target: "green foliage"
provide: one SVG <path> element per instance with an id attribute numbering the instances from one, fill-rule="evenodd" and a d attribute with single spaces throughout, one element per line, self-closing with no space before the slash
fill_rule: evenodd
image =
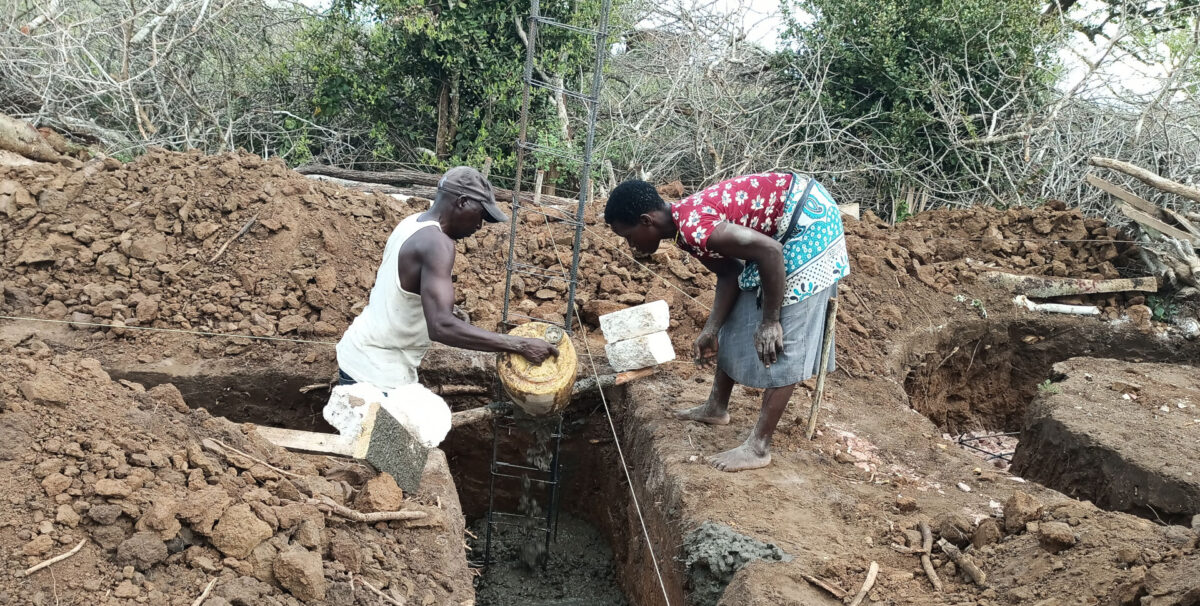
<path id="1" fill-rule="evenodd" d="M 961 0 L 955 3 L 938 0 L 794 0 L 784 3 L 789 25 L 783 37 L 792 47 L 780 56 L 778 66 L 785 82 L 800 82 L 804 74 L 789 73 L 789 66 L 802 63 L 794 59 L 824 55 L 829 71 L 820 101 L 824 111 L 838 124 L 851 132 L 878 156 L 862 162 L 929 168 L 954 179 L 985 172 L 986 158 L 950 152 L 952 141 L 980 137 L 997 108 L 1019 113 L 1051 92 L 1055 48 L 1061 37 L 1059 25 L 1041 17 L 1042 0 Z M 903 183 L 879 183 L 887 190 L 899 190 Z"/>
<path id="2" fill-rule="evenodd" d="M 1061 388 L 1050 379 L 1047 379 L 1037 386 L 1039 393 L 1052 395 L 1061 393 Z"/>
<path id="3" fill-rule="evenodd" d="M 511 174 L 515 160 L 514 143 L 518 137 L 526 47 L 517 28 L 527 29 L 528 0 L 336 0 L 330 12 L 308 29 L 301 44 L 289 57 L 285 69 L 307 79 L 311 119 L 317 124 L 361 127 L 355 147 L 366 148 L 375 160 L 432 162 L 441 165 L 466 162 L 478 165 L 491 155 L 495 173 Z M 538 68 L 548 74 L 563 75 L 567 89 L 584 90 L 591 82 L 580 82 L 582 74 L 589 72 L 593 56 L 592 38 L 559 28 L 542 27 L 538 34 Z M 531 138 L 556 137 L 561 130 L 552 97 L 546 90 L 534 89 L 528 118 Z M 597 22 L 600 3 L 563 0 L 542 0 L 541 14 L 564 22 L 592 27 Z M 562 148 L 568 143 L 550 140 L 549 146 Z M 570 107 L 582 114 L 584 107 Z"/>
<path id="4" fill-rule="evenodd" d="M 1152 317 L 1155 321 L 1164 322 L 1172 322 L 1178 314 L 1180 310 L 1179 304 L 1169 297 L 1157 295 L 1151 295 L 1146 298 L 1146 303 L 1152 312 Z"/>

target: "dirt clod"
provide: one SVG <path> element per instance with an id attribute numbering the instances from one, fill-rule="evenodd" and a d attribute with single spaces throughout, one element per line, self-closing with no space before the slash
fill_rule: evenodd
<path id="1" fill-rule="evenodd" d="M 117 562 L 129 565 L 140 571 L 146 571 L 156 564 L 166 559 L 168 555 L 167 547 L 157 533 L 150 531 L 142 531 L 135 534 L 121 543 L 117 549 Z"/>
<path id="2" fill-rule="evenodd" d="M 391 475 L 385 472 L 376 476 L 367 482 L 355 502 L 356 507 L 361 511 L 368 512 L 397 511 L 403 505 L 404 499 L 403 492 Z"/>
<path id="3" fill-rule="evenodd" d="M 1075 545 L 1076 541 L 1075 535 L 1072 529 L 1068 524 L 1061 522 L 1044 522 L 1039 525 L 1038 536 L 1038 542 L 1045 549 L 1051 553 L 1058 553 Z"/>
<path id="4" fill-rule="evenodd" d="M 274 571 L 275 577 L 282 586 L 299 599 L 306 601 L 324 600 L 326 596 L 326 583 L 322 568 L 322 561 L 319 554 L 303 550 L 295 550 L 279 555 L 274 564 Z"/>
<path id="5" fill-rule="evenodd" d="M 1003 506 L 1005 531 L 1011 534 L 1023 531 L 1027 523 L 1040 520 L 1043 510 L 1042 504 L 1037 499 L 1022 491 L 1015 491 Z"/>
<path id="6" fill-rule="evenodd" d="M 214 546 L 227 556 L 241 559 L 247 557 L 258 544 L 273 536 L 270 525 L 258 518 L 247 504 L 238 504 L 227 509 L 217 522 L 211 537 Z"/>

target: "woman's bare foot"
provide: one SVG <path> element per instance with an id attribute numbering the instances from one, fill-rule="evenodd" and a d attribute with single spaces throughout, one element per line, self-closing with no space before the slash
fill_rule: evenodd
<path id="1" fill-rule="evenodd" d="M 690 420 L 715 425 L 727 425 L 731 421 L 727 410 L 720 410 L 708 403 L 706 404 L 682 410 L 678 410 L 673 413 L 676 418 L 682 420 Z"/>
<path id="2" fill-rule="evenodd" d="M 772 459 L 769 452 L 759 455 L 748 445 L 744 444 L 736 448 L 708 457 L 709 464 L 720 471 L 735 472 L 765 467 L 769 465 Z"/>

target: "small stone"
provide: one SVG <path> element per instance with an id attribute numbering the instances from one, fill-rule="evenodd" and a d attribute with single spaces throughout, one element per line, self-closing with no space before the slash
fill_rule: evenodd
<path id="1" fill-rule="evenodd" d="M 403 492 L 389 473 L 384 472 L 369 480 L 361 491 L 355 502 L 355 506 L 362 512 L 371 512 L 396 511 L 403 505 Z"/>
<path id="2" fill-rule="evenodd" d="M 1016 533 L 1024 529 L 1027 523 L 1041 518 L 1043 510 L 1042 504 L 1029 494 L 1019 491 L 1015 491 L 1006 502 L 1003 509 L 1004 515 L 1004 526 L 1007 533 Z"/>
<path id="3" fill-rule="evenodd" d="M 941 537 L 952 543 L 961 547 L 970 541 L 973 530 L 972 520 L 964 514 L 948 512 L 937 515 L 933 520 L 934 531 Z"/>
<path id="4" fill-rule="evenodd" d="M 181 524 L 176 518 L 178 507 L 175 500 L 163 497 L 155 500 L 153 504 L 138 521 L 136 527 L 138 531 L 150 530 L 156 532 L 163 541 L 168 541 L 174 538 L 181 529 Z"/>
<path id="5" fill-rule="evenodd" d="M 1067 524 L 1062 522 L 1044 522 L 1039 525 L 1038 534 L 1038 540 L 1040 545 L 1045 549 L 1051 553 L 1057 553 L 1075 545 L 1076 539 L 1071 527 Z"/>
<path id="6" fill-rule="evenodd" d="M 160 257 L 166 253 L 167 244 L 165 236 L 160 233 L 156 233 L 149 236 L 133 240 L 129 249 L 129 256 L 134 258 L 152 262 L 157 261 Z"/>
<path id="7" fill-rule="evenodd" d="M 131 565 L 139 571 L 147 570 L 157 563 L 166 559 L 169 555 L 166 545 L 156 532 L 148 531 L 142 531 L 135 534 L 121 543 L 118 547 L 118 561 Z"/>
<path id="8" fill-rule="evenodd" d="M 113 594 L 115 597 L 125 599 L 138 597 L 140 593 L 140 589 L 128 580 L 124 580 L 115 589 Z"/>
<path id="9" fill-rule="evenodd" d="M 282 554 L 275 560 L 274 571 L 277 582 L 297 598 L 304 601 L 324 600 L 326 596 L 326 584 L 320 555 L 306 550 L 297 550 Z"/>
<path id="10" fill-rule="evenodd" d="M 284 334 L 297 331 L 306 325 L 307 323 L 306 319 L 302 316 L 296 315 L 289 315 L 281 318 L 278 323 L 278 330 L 279 334 Z"/>
<path id="11" fill-rule="evenodd" d="M 48 535 L 39 535 L 23 546 L 22 551 L 25 555 L 32 556 L 40 556 L 45 554 L 53 548 L 54 544 L 53 538 Z"/>
<path id="12" fill-rule="evenodd" d="M 1183 526 L 1175 525 L 1166 527 L 1164 533 L 1167 539 L 1173 544 L 1183 549 L 1189 549 L 1195 545 L 1198 537 L 1189 529 Z"/>
<path id="13" fill-rule="evenodd" d="M 247 557 L 258 544 L 272 537 L 272 531 L 270 525 L 258 518 L 246 504 L 239 504 L 231 507 L 221 516 L 212 532 L 211 538 L 213 546 L 229 557 L 241 559 Z"/>
<path id="14" fill-rule="evenodd" d="M 53 473 L 42 480 L 41 484 L 48 496 L 54 496 L 63 493 L 70 487 L 72 480 L 66 476 L 60 473 Z"/>
<path id="15" fill-rule="evenodd" d="M 108 479 L 103 479 L 96 482 L 94 487 L 97 495 L 122 498 L 130 496 L 132 490 L 128 484 L 122 480 Z"/>
<path id="16" fill-rule="evenodd" d="M 43 479 L 53 474 L 62 472 L 65 466 L 65 462 L 61 459 L 55 458 L 50 458 L 38 463 L 34 468 L 34 476 L 39 479 Z"/>
<path id="17" fill-rule="evenodd" d="M 991 518 L 986 518 L 981 521 L 973 533 L 971 541 L 973 546 L 977 549 L 981 549 L 982 547 L 1000 542 L 1003 535 L 1001 525 L 997 519 Z"/>
<path id="18" fill-rule="evenodd" d="M 360 572 L 361 566 L 361 551 L 357 543 L 348 538 L 341 537 L 332 541 L 330 548 L 331 555 L 334 560 L 343 564 L 349 572 L 356 573 Z"/>
<path id="19" fill-rule="evenodd" d="M 70 384 L 61 374 L 46 372 L 40 372 L 31 379 L 20 383 L 21 394 L 32 403 L 42 405 L 65 405 L 70 403 L 72 389 Z"/>
<path id="20" fill-rule="evenodd" d="M 81 520 L 80 516 L 70 504 L 63 504 L 58 507 L 56 514 L 56 522 L 64 525 L 70 528 L 75 528 Z"/>
<path id="21" fill-rule="evenodd" d="M 101 525 L 110 525 L 116 522 L 116 521 L 123 511 L 119 505 L 105 504 L 93 505 L 88 511 L 88 517 Z"/>
<path id="22" fill-rule="evenodd" d="M 898 496 L 895 502 L 897 509 L 901 512 L 907 513 L 915 511 L 917 508 L 917 503 L 914 498 L 905 496 Z"/>

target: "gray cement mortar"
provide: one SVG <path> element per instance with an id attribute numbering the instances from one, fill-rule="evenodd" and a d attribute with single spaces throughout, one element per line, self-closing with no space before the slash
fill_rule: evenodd
<path id="1" fill-rule="evenodd" d="M 706 522 L 699 527 L 687 534 L 684 539 L 682 560 L 685 565 L 691 603 L 695 606 L 716 606 L 737 571 L 753 560 L 776 561 L 788 561 L 792 558 L 775 545 L 762 542 L 737 532 L 727 525 Z"/>
<path id="2" fill-rule="evenodd" d="M 559 516 L 557 537 L 548 555 L 542 553 L 544 534 L 535 530 L 524 536 L 523 529 L 510 526 L 499 526 L 493 536 L 493 563 L 476 581 L 476 602 L 478 606 L 627 606 L 628 602 L 618 587 L 612 550 L 599 530 L 580 519 L 563 512 Z M 477 538 L 471 545 L 471 555 L 483 556 L 486 520 L 479 520 L 471 526 Z M 545 556 L 545 566 L 530 566 L 528 562 Z"/>

